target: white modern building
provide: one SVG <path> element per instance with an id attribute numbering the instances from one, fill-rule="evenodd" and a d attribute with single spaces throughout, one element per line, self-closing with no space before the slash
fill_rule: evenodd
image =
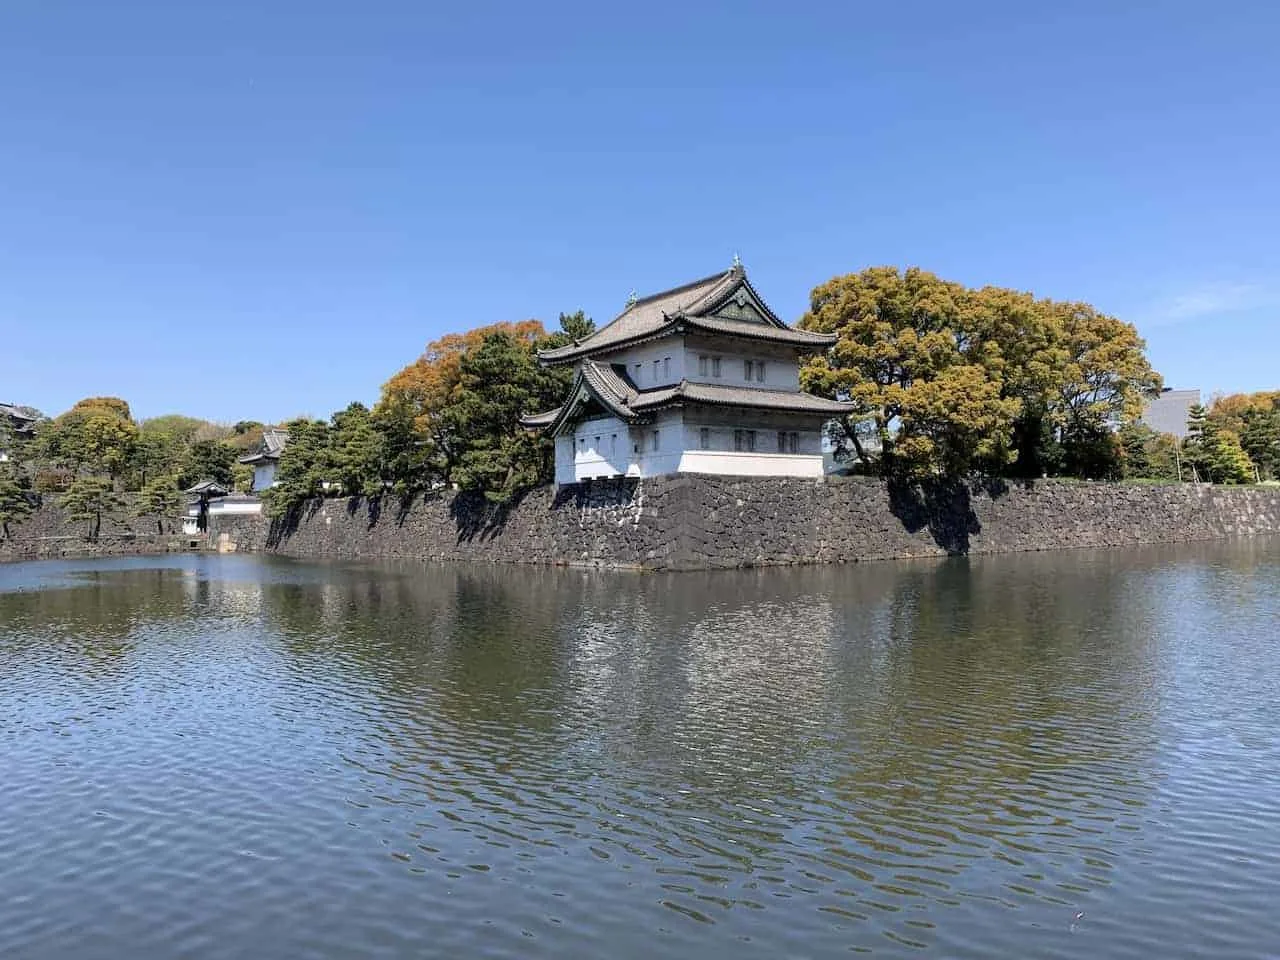
<path id="1" fill-rule="evenodd" d="M 1166 388 L 1156 397 L 1148 402 L 1141 417 L 1141 421 L 1156 432 L 1174 435 L 1179 440 L 1185 439 L 1188 434 L 1188 424 L 1191 408 L 1201 403 L 1201 391 L 1197 389 L 1189 389 L 1175 390 Z"/>
<path id="2" fill-rule="evenodd" d="M 836 336 L 793 329 L 776 316 L 749 283 L 744 269 L 737 261 L 731 269 L 645 298 L 633 299 L 615 320 L 583 340 L 538 354 L 546 365 L 574 364 L 577 372 L 565 404 L 553 410 L 521 418 L 527 428 L 545 430 L 555 441 L 557 485 L 611 477 L 645 477 L 678 473 L 815 477 L 823 476 L 822 426 L 827 420 L 849 413 L 852 405 L 801 392 L 798 376 L 802 356 L 829 348 Z"/>

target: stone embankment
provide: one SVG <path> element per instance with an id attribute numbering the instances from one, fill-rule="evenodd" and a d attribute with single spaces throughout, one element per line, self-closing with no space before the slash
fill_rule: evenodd
<path id="1" fill-rule="evenodd" d="M 1055 481 L 1020 483 L 999 481 L 934 489 L 897 489 L 867 478 L 786 479 L 680 476 L 638 481 L 598 482 L 560 490 L 538 488 L 506 510 L 467 495 L 428 496 L 405 504 L 394 498 L 317 501 L 286 522 L 252 518 L 227 518 L 212 526 L 210 543 L 224 549 L 271 552 L 301 558 L 398 558 L 585 565 L 663 570 L 686 570 L 1151 544 L 1280 534 L 1280 487 L 1229 488 L 1191 485 L 1141 485 Z"/>
<path id="2" fill-rule="evenodd" d="M 103 515 L 97 540 L 88 539 L 88 522 L 73 521 L 56 504 L 55 497 L 47 497 L 42 505 L 21 522 L 10 523 L 8 538 L 0 530 L 0 561 L 164 553 L 185 551 L 198 547 L 201 542 L 181 535 L 177 518 L 163 520 L 163 533 L 154 517 L 138 517 L 131 514 L 133 498 L 126 495 L 124 506 Z"/>

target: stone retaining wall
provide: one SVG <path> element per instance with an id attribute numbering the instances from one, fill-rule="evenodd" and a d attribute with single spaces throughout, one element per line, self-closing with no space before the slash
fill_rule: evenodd
<path id="1" fill-rule="evenodd" d="M 432 496 L 404 504 L 396 499 L 317 501 L 286 522 L 241 517 L 215 520 L 210 529 L 211 546 L 312 558 L 404 558 L 596 565 L 671 570 L 819 563 L 1204 540 L 1280 533 L 1280 487 L 1231 488 L 1187 485 L 1149 485 L 1042 481 L 1031 484 L 997 482 L 932 489 L 894 489 L 868 478 L 785 479 L 678 476 L 639 481 L 608 481 L 555 490 L 541 487 L 505 511 L 469 495 Z"/>
<path id="2" fill-rule="evenodd" d="M 39 508 L 21 522 L 9 524 L 9 538 L 0 531 L 0 561 L 160 553 L 190 550 L 196 541 L 179 533 L 177 519 L 164 519 L 162 533 L 155 517 L 136 517 L 131 512 L 135 499 L 133 495 L 123 495 L 124 505 L 121 509 L 104 514 L 98 539 L 94 542 L 87 539 L 88 522 L 70 520 L 64 511 L 56 505 L 56 496 L 44 497 Z"/>

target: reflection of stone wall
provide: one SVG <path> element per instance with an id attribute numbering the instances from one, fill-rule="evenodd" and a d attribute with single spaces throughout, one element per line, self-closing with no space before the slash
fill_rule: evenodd
<path id="1" fill-rule="evenodd" d="M 1280 532 L 1280 488 L 1216 488 L 1205 486 L 1158 486 L 1044 481 L 1033 484 L 997 484 L 932 490 L 894 490 L 866 478 L 791 479 L 682 476 L 636 481 L 611 481 L 563 489 L 539 488 L 506 512 L 470 495 L 430 497 L 405 506 L 390 497 L 384 503 L 338 500 L 320 502 L 286 524 L 245 517 L 214 521 L 210 541 L 245 551 L 265 550 L 301 557 L 364 558 L 382 557 L 509 562 L 587 564 L 654 569 L 697 569 L 802 563 L 842 562 L 964 553 L 975 554 L 1216 539 Z"/>
<path id="2" fill-rule="evenodd" d="M 180 532 L 180 521 L 176 518 L 164 520 L 165 533 L 160 535 L 155 517 L 136 517 L 132 515 L 134 495 L 123 494 L 124 508 L 103 514 L 100 536 L 97 542 L 89 542 L 86 538 L 88 523 L 84 521 L 71 521 L 56 504 L 57 495 L 45 495 L 42 505 L 23 521 L 9 524 L 10 537 L 6 540 L 0 532 L 0 560 L 14 560 L 169 552 L 187 549 L 191 538 L 174 535 Z"/>

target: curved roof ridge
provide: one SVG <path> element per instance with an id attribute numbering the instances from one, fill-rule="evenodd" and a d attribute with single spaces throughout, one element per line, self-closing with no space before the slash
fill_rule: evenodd
<path id="1" fill-rule="evenodd" d="M 769 340 L 802 348 L 819 348 L 831 345 L 837 337 L 794 328 L 777 316 L 751 283 L 743 267 L 736 265 L 730 269 L 640 299 L 631 304 L 610 323 L 586 337 L 571 344 L 538 352 L 539 360 L 548 364 L 567 363 L 599 353 L 618 349 L 675 332 L 678 324 L 685 323 L 718 334 L 727 334 L 749 339 Z M 764 322 L 713 315 L 728 302 L 735 292 L 748 294 L 764 312 Z"/>
<path id="2" fill-rule="evenodd" d="M 649 303 L 657 299 L 664 298 L 723 279 L 734 273 L 736 271 L 732 268 L 728 270 L 723 270 L 696 280 L 685 283 L 678 286 L 641 297 L 628 306 L 627 310 L 623 311 L 624 315 L 628 310 Z"/>

